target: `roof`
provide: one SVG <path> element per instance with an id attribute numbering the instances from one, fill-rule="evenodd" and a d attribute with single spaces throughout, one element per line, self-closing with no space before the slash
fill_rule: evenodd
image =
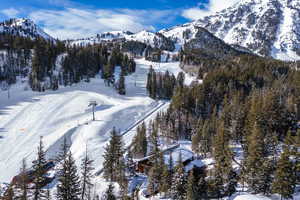
<path id="1" fill-rule="evenodd" d="M 170 154 L 171 154 L 173 162 L 173 166 L 175 166 L 179 163 L 180 153 L 181 155 L 182 162 L 185 162 L 189 160 L 192 160 L 194 156 L 194 153 L 191 151 L 187 149 L 180 147 L 178 148 L 177 148 L 172 151 L 164 153 L 164 158 L 165 164 L 169 165 L 170 161 Z"/>

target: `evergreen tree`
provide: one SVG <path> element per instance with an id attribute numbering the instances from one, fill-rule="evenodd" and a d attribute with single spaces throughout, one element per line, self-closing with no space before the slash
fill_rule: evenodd
<path id="1" fill-rule="evenodd" d="M 166 197 L 168 196 L 168 192 L 169 192 L 172 180 L 171 172 L 168 168 L 168 166 L 164 165 L 163 164 L 161 183 L 160 189 L 159 189 L 162 194 Z"/>
<path id="2" fill-rule="evenodd" d="M 28 177 L 26 173 L 27 171 L 27 166 L 26 161 L 24 158 L 22 161 L 22 166 L 20 170 L 20 182 L 18 183 L 18 187 L 20 190 L 21 195 L 20 198 L 22 200 L 27 200 L 28 198 Z"/>
<path id="3" fill-rule="evenodd" d="M 51 200 L 52 198 L 51 194 L 50 189 L 51 188 L 47 187 L 45 198 L 45 200 Z"/>
<path id="4" fill-rule="evenodd" d="M 144 122 L 143 122 L 141 126 L 138 126 L 137 131 L 137 135 L 134 137 L 133 142 L 133 152 L 135 156 L 135 157 L 142 158 L 140 157 L 145 157 L 147 153 L 147 149 L 148 143 L 146 133 L 146 126 Z"/>
<path id="5" fill-rule="evenodd" d="M 136 175 L 135 170 L 135 165 L 132 154 L 132 152 L 129 148 L 126 158 L 126 162 L 125 160 L 126 164 L 126 168 L 129 172 L 130 176 L 134 176 Z"/>
<path id="6" fill-rule="evenodd" d="M 81 195 L 80 180 L 77 172 L 77 168 L 74 160 L 70 151 L 67 156 L 67 157 L 62 164 L 59 175 L 58 179 L 57 190 L 57 199 L 60 200 L 79 200 Z"/>
<path id="7" fill-rule="evenodd" d="M 103 175 L 106 180 L 113 181 L 118 181 L 120 177 L 123 173 L 124 167 L 125 165 L 123 156 L 124 154 L 123 144 L 122 140 L 122 136 L 118 134 L 114 127 L 111 133 L 111 138 L 108 145 L 105 147 L 105 151 L 103 157 L 104 157 L 103 170 Z"/>
<path id="8" fill-rule="evenodd" d="M 199 200 L 204 200 L 208 199 L 208 190 L 207 192 L 208 188 L 207 183 L 205 179 L 206 173 L 205 175 L 205 171 L 202 175 L 200 175 L 198 182 L 198 196 Z"/>
<path id="9" fill-rule="evenodd" d="M 122 73 L 121 71 L 120 75 L 117 88 L 118 88 L 118 93 L 121 95 L 125 95 L 126 93 L 125 78 L 123 71 Z"/>
<path id="10" fill-rule="evenodd" d="M 295 168 L 294 168 L 296 180 L 297 184 L 300 184 L 300 152 L 296 151 L 298 152 L 295 152 Z M 295 144 L 296 142 L 296 147 L 297 149 L 300 148 L 300 130 L 297 131 L 296 141 Z"/>
<path id="11" fill-rule="evenodd" d="M 114 186 L 111 184 L 110 183 L 102 199 L 100 200 L 117 200 L 117 199 L 114 193 Z"/>
<path id="12" fill-rule="evenodd" d="M 245 177 L 244 177 L 247 183 L 255 193 L 258 193 L 263 192 L 264 182 L 264 177 L 266 170 L 268 160 L 265 156 L 265 149 L 264 138 L 260 129 L 257 123 L 256 124 L 255 122 L 253 130 L 252 128 L 252 133 L 248 139 L 249 146 L 248 149 L 248 154 L 245 160 L 245 166 L 244 170 L 245 170 L 243 173 Z"/>
<path id="13" fill-rule="evenodd" d="M 175 172 L 173 176 L 171 190 L 171 195 L 174 200 L 184 200 L 186 197 L 186 186 L 187 182 L 183 164 L 181 154 L 179 156 L 178 162 L 179 162 L 176 168 Z"/>
<path id="14" fill-rule="evenodd" d="M 150 170 L 149 173 L 148 178 L 149 176 L 147 191 L 148 189 L 148 193 L 152 195 L 159 191 L 162 185 L 162 176 L 163 170 L 162 166 L 164 166 L 164 162 L 163 155 L 161 152 L 157 151 L 154 155 L 153 162 L 152 160 L 153 165 Z"/>
<path id="15" fill-rule="evenodd" d="M 288 149 L 286 148 L 282 154 L 281 155 L 279 160 L 277 164 L 277 168 L 275 172 L 275 178 L 272 184 L 272 189 L 274 193 L 277 193 L 281 195 L 281 199 L 289 199 L 293 197 L 294 191 L 296 184 L 296 179 L 294 171 L 294 165 L 292 161 L 290 159 L 290 154 Z"/>
<path id="16" fill-rule="evenodd" d="M 187 185 L 187 189 L 186 200 L 198 200 L 200 199 L 200 195 L 199 190 L 200 190 L 197 180 L 194 175 L 194 171 L 192 169 L 191 171 L 188 178 Z"/>
<path id="17" fill-rule="evenodd" d="M 90 199 L 87 197 L 90 197 L 90 189 L 93 185 L 92 180 L 91 180 L 93 176 L 92 171 L 93 173 L 94 168 L 93 167 L 93 163 L 94 161 L 90 159 L 89 154 L 88 156 L 87 147 L 86 150 L 85 156 L 82 160 L 81 167 L 81 200 L 88 199 Z"/>
<path id="18" fill-rule="evenodd" d="M 216 162 L 215 165 L 214 173 L 215 177 L 215 184 L 216 188 L 220 191 L 216 191 L 218 198 L 222 195 L 226 195 L 230 196 L 235 192 L 235 188 L 237 184 L 237 182 L 233 175 L 235 174 L 235 173 L 232 168 L 232 153 L 230 149 L 229 148 L 229 142 L 228 133 L 226 133 L 224 123 L 221 119 L 221 123 L 218 129 L 216 138 L 214 145 L 214 157 Z"/>
<path id="19" fill-rule="evenodd" d="M 45 157 L 45 153 L 43 143 L 42 138 L 41 136 L 38 148 L 37 157 L 37 159 L 33 161 L 33 166 L 32 166 L 34 173 L 34 178 L 33 182 L 34 186 L 33 197 L 34 200 L 38 200 L 43 199 L 45 195 L 45 191 L 42 188 L 44 180 L 45 182 L 44 171 L 44 166 L 45 166 L 47 162 Z"/>

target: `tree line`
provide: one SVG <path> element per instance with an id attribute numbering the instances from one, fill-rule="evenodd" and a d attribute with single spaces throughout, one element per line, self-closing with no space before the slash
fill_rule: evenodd
<path id="1" fill-rule="evenodd" d="M 154 99 L 171 99 L 173 95 L 175 88 L 182 88 L 184 85 L 185 76 L 183 72 L 180 72 L 176 78 L 173 73 L 172 75 L 169 71 L 163 72 L 156 72 L 151 65 L 147 77 L 147 82 L 146 86 L 149 96 L 150 97 Z"/>

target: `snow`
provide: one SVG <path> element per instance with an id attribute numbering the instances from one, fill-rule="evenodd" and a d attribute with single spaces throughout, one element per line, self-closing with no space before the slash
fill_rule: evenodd
<path id="1" fill-rule="evenodd" d="M 167 108 L 169 104 L 164 102 L 156 101 L 149 98 L 146 92 L 146 79 L 150 64 L 158 71 L 164 71 L 168 70 L 177 75 L 181 70 L 178 63 L 153 63 L 140 58 L 137 62 L 137 69 L 136 73 L 126 77 L 127 96 L 120 96 L 113 88 L 104 86 L 103 80 L 98 77 L 91 79 L 90 83 L 83 82 L 69 87 L 63 87 L 56 91 L 47 91 L 43 93 L 32 92 L 31 90 L 23 90 L 28 86 L 20 81 L 11 87 L 10 92 L 10 99 L 7 98 L 7 91 L 0 91 L 0 171 L 5 172 L 0 174 L 0 182 L 9 182 L 18 172 L 23 158 L 27 158 L 28 166 L 35 157 L 39 139 L 42 135 L 48 158 L 54 158 L 59 147 L 65 136 L 71 145 L 70 148 L 78 166 L 84 154 L 86 144 L 90 155 L 95 161 L 96 173 L 102 169 L 103 156 L 103 151 L 110 137 L 110 131 L 113 127 L 125 134 L 123 138 L 125 145 L 129 145 L 135 134 L 135 126 L 143 120 L 149 120 L 155 117 L 156 113 Z M 92 115 L 92 111 L 88 106 L 89 100 L 95 100 L 98 104 L 95 110 L 96 121 L 91 121 Z M 104 189 L 107 184 L 99 177 L 97 177 L 99 187 Z M 186 80 L 188 84 L 194 78 L 187 76 Z"/>
<path id="2" fill-rule="evenodd" d="M 270 198 L 258 195 L 246 194 L 242 194 L 244 195 L 239 195 L 233 198 L 232 200 L 271 200 Z"/>
<path id="3" fill-rule="evenodd" d="M 6 32 L 14 34 L 18 33 L 18 35 L 33 38 L 31 39 L 36 39 L 36 37 L 42 37 L 47 40 L 54 41 L 54 38 L 53 38 L 45 32 L 31 20 L 30 19 L 22 18 L 16 18 L 18 19 L 13 19 L 12 24 L 8 25 L 0 25 L 0 32 Z M 30 33 L 27 32 L 30 31 Z"/>
<path id="4" fill-rule="evenodd" d="M 70 45 L 85 45 L 97 43 L 106 42 L 115 40 L 119 39 L 123 39 L 129 41 L 136 41 L 144 43 L 154 47 L 157 45 L 159 46 L 160 44 L 160 37 L 158 36 L 154 33 L 149 31 L 144 30 L 133 34 L 129 32 L 122 31 L 118 31 L 106 32 L 100 34 L 99 37 L 93 37 L 82 39 L 74 40 L 70 42 Z M 155 40 L 157 40 L 157 44 L 155 44 Z"/>
<path id="5" fill-rule="evenodd" d="M 288 2 L 287 1 L 289 0 L 285 0 L 283 1 L 278 1 L 281 3 L 281 7 L 283 7 L 283 15 L 282 13 L 283 18 L 278 31 L 277 38 L 272 49 L 272 55 L 274 58 L 289 61 L 300 60 L 300 56 L 298 55 L 292 50 L 293 46 L 293 41 L 296 40 L 293 29 L 294 23 L 293 14 L 294 10 L 287 6 Z"/>
<path id="6" fill-rule="evenodd" d="M 163 34 L 165 37 L 170 38 L 175 41 L 176 41 L 175 46 L 175 51 L 179 51 L 184 44 L 185 43 L 189 41 L 191 38 L 192 40 L 197 32 L 197 30 L 195 27 L 195 23 L 189 23 L 178 26 L 176 26 L 170 29 L 164 29 L 160 31 L 159 32 Z M 188 40 L 183 37 L 183 33 L 188 30 L 191 30 L 190 37 Z"/>

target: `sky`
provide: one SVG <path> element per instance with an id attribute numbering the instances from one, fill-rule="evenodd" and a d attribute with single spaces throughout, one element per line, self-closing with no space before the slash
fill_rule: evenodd
<path id="1" fill-rule="evenodd" d="M 122 30 L 126 31 L 137 32 L 142 30 L 155 31 L 196 20 L 203 17 L 226 8 L 238 2 L 238 0 L 146 0 L 56 0 L 0 0 L 0 20 L 23 17 L 31 19 L 45 30 L 49 34 L 55 38 L 64 39 L 86 38 L 102 32 Z"/>

